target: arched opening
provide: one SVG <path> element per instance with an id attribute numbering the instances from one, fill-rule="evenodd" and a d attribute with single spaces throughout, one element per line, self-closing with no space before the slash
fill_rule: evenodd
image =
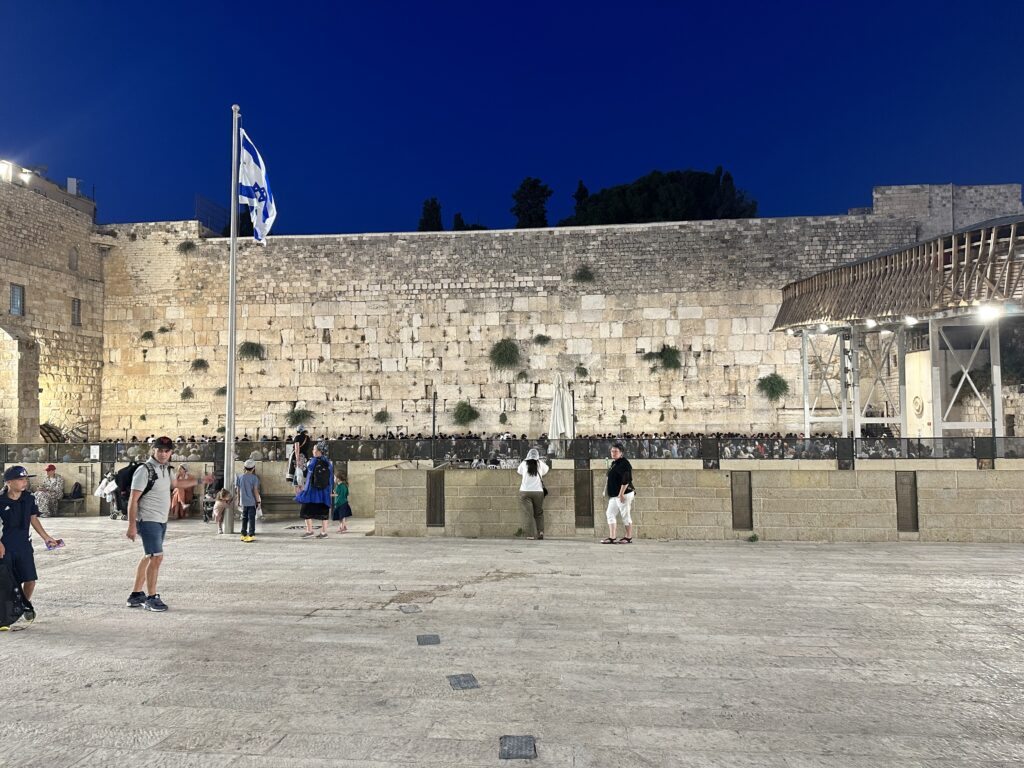
<path id="1" fill-rule="evenodd" d="M 0 441 L 32 443 L 41 441 L 39 426 L 39 345 L 30 337 L 26 338 L 0 327 L 0 372 L 0 416 Z"/>

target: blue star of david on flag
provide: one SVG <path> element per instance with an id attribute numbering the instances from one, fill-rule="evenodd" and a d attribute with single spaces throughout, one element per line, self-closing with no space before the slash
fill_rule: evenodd
<path id="1" fill-rule="evenodd" d="M 238 202 L 246 204 L 249 208 L 254 230 L 254 239 L 258 242 L 266 245 L 266 237 L 269 233 L 277 214 L 275 201 L 267 178 L 265 165 L 260 154 L 245 132 L 241 129 L 241 154 L 239 174 L 239 195 Z"/>

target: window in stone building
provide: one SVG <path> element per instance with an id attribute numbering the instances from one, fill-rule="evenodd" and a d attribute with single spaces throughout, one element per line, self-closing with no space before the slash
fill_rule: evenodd
<path id="1" fill-rule="evenodd" d="M 76 298 L 71 300 L 71 322 L 73 326 L 81 326 L 81 300 Z"/>
<path id="2" fill-rule="evenodd" d="M 25 286 L 11 283 L 10 306 L 10 314 L 15 315 L 24 316 L 25 312 Z"/>
<path id="3" fill-rule="evenodd" d="M 78 271 L 79 261 L 79 254 L 77 246 L 72 246 L 69 251 L 68 258 L 69 271 Z"/>

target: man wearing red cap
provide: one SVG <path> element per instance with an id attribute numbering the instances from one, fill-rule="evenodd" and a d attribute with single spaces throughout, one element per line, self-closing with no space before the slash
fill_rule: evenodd
<path id="1" fill-rule="evenodd" d="M 34 493 L 39 510 L 39 517 L 51 517 L 56 515 L 59 500 L 63 498 L 64 492 L 64 479 L 56 473 L 56 465 L 48 464 L 45 468 L 46 476 Z"/>
<path id="2" fill-rule="evenodd" d="M 140 535 L 144 549 L 144 555 L 137 566 L 134 587 L 125 604 L 130 608 L 143 607 L 148 610 L 158 612 L 166 611 L 167 607 L 157 591 L 158 574 L 163 557 L 163 546 L 170 506 L 171 488 L 193 488 L 198 480 L 186 473 L 183 477 L 176 477 L 168 463 L 175 445 L 169 437 L 162 436 L 152 442 L 152 456 L 135 471 L 132 480 L 128 508 L 128 522 L 127 537 L 133 541 Z M 145 584 L 147 592 L 141 591 Z"/>
<path id="3" fill-rule="evenodd" d="M 0 539 L 0 556 L 11 569 L 15 580 L 21 585 L 25 606 L 24 618 L 30 622 L 37 616 L 31 601 L 37 579 L 37 575 L 31 543 L 29 539 L 29 527 L 33 528 L 49 547 L 56 546 L 57 542 L 45 531 L 39 520 L 36 502 L 32 493 L 28 492 L 29 480 L 31 476 L 23 466 L 11 466 L 4 471 L 5 490 L 0 495 L 0 520 L 2 524 L 2 535 Z"/>

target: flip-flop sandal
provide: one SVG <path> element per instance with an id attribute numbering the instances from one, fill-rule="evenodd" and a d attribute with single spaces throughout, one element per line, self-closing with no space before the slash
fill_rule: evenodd
<path id="1" fill-rule="evenodd" d="M 611 538 L 606 538 L 600 541 L 601 544 L 616 544 L 616 540 L 615 540 Z"/>
<path id="2" fill-rule="evenodd" d="M 631 544 L 632 542 L 632 538 L 624 537 L 622 537 L 618 539 L 617 543 L 620 544 Z"/>

